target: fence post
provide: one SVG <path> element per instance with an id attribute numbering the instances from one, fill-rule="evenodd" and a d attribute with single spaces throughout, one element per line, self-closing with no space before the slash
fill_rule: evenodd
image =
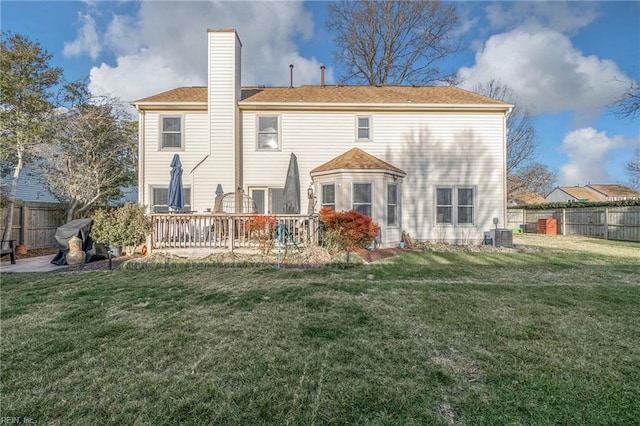
<path id="1" fill-rule="evenodd" d="M 562 235 L 565 236 L 566 236 L 566 209 L 564 208 L 562 208 Z"/>
<path id="2" fill-rule="evenodd" d="M 604 209 L 604 238 L 608 240 L 609 238 L 609 228 L 608 224 L 609 222 L 608 217 L 609 213 L 609 209 L 610 208 L 606 207 Z"/>
<path id="3" fill-rule="evenodd" d="M 29 249 L 29 245 L 27 241 L 27 237 L 28 233 L 29 225 L 27 222 L 28 212 L 28 207 L 26 203 L 22 203 L 20 207 L 20 216 L 21 214 L 20 222 L 21 226 L 19 235 L 19 244 L 26 245 Z"/>
<path id="4" fill-rule="evenodd" d="M 523 213 L 523 220 L 524 228 L 526 228 L 522 231 L 526 232 L 529 232 L 527 218 L 527 208 L 525 207 L 522 209 Z"/>
<path id="5" fill-rule="evenodd" d="M 234 218 L 230 216 L 228 219 L 229 223 L 229 228 L 228 226 L 229 232 L 229 248 L 233 253 L 235 244 L 234 237 L 235 232 L 234 227 Z"/>

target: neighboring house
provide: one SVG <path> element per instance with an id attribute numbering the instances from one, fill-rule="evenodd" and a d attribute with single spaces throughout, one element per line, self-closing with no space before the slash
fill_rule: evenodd
<path id="1" fill-rule="evenodd" d="M 606 184 L 592 185 L 590 184 L 583 187 L 576 186 L 572 187 L 564 187 L 560 186 L 555 188 L 545 197 L 548 202 L 597 202 L 614 201 L 630 199 L 640 199 L 640 193 L 622 185 Z"/>
<path id="2" fill-rule="evenodd" d="M 22 170 L 18 180 L 16 200 L 35 202 L 58 203 L 58 200 L 48 191 L 35 174 L 31 167 L 25 166 Z M 13 177 L 13 172 L 10 173 L 2 179 L 2 193 L 3 197 L 8 197 L 10 194 Z"/>
<path id="3" fill-rule="evenodd" d="M 519 192 L 512 195 L 509 200 L 509 205 L 514 206 L 529 205 L 533 205 L 546 204 L 548 201 L 544 197 L 537 193 L 524 191 L 525 192 Z"/>
<path id="4" fill-rule="evenodd" d="M 259 213 L 282 213 L 282 192 L 291 154 L 298 156 L 302 213 L 307 213 L 307 193 L 317 196 L 315 212 L 324 206 L 342 210 L 355 209 L 372 217 L 381 227 L 382 245 L 397 244 L 404 230 L 417 240 L 459 242 L 482 241 L 483 232 L 495 227 L 493 217 L 506 224 L 506 135 L 505 118 L 512 105 L 454 87 L 366 86 L 325 86 L 323 73 L 320 86 L 241 88 L 241 41 L 234 30 L 208 30 L 208 87 L 181 87 L 136 101 L 132 104 L 139 110 L 139 202 L 158 211 L 166 210 L 170 165 L 173 155 L 179 153 L 183 167 L 183 183 L 188 209 L 199 212 L 213 208 L 216 195 L 242 190 L 257 202 Z"/>
<path id="5" fill-rule="evenodd" d="M 37 175 L 38 172 L 33 171 L 28 165 L 22 171 L 18 180 L 16 200 L 34 202 L 59 203 L 59 200 L 50 193 L 41 182 Z M 119 200 L 110 202 L 109 205 L 119 205 L 127 203 L 137 203 L 138 187 L 130 186 L 122 189 L 122 196 Z M 2 197 L 8 197 L 11 189 L 13 174 L 11 173 L 2 179 L 1 188 Z"/>
<path id="6" fill-rule="evenodd" d="M 634 190 L 622 185 L 614 184 L 597 184 L 592 185 L 590 184 L 585 186 L 586 187 L 605 197 L 606 201 L 616 201 L 623 200 L 640 199 L 640 192 Z"/>

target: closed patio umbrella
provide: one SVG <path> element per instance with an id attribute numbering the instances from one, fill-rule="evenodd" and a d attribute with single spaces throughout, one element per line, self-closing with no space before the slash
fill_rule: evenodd
<path id="1" fill-rule="evenodd" d="M 290 159 L 283 192 L 283 196 L 284 214 L 300 214 L 300 181 L 297 161 L 297 157 L 292 152 Z"/>
<path id="2" fill-rule="evenodd" d="M 168 190 L 168 206 L 174 210 L 178 210 L 184 207 L 184 191 L 182 183 L 182 165 L 178 154 L 174 154 L 171 164 L 170 178 Z"/>

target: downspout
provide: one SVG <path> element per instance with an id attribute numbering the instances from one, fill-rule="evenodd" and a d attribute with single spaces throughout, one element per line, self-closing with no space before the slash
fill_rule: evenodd
<path id="1" fill-rule="evenodd" d="M 195 187 L 196 189 L 195 182 L 195 171 L 209 156 L 210 155 L 205 155 L 202 160 L 201 160 L 192 168 L 190 172 L 191 178 L 191 185 L 192 191 L 191 196 L 192 202 L 191 200 L 192 206 L 192 210 L 193 208 L 193 204 L 196 204 L 192 201 L 196 199 L 195 194 L 196 196 Z"/>
<path id="2" fill-rule="evenodd" d="M 507 218 L 508 220 L 507 211 L 507 148 L 507 127 L 506 125 L 507 117 L 512 111 L 513 107 L 509 107 L 507 111 L 503 115 L 503 139 L 502 143 L 503 147 L 503 204 L 503 225 L 505 229 L 507 226 Z"/>
<path id="3" fill-rule="evenodd" d="M 144 196 L 145 192 L 144 190 L 145 182 L 144 178 L 145 168 L 145 114 L 146 114 L 144 110 L 140 110 L 138 106 L 135 106 L 139 114 L 138 143 L 138 204 L 144 206 L 146 205 Z"/>

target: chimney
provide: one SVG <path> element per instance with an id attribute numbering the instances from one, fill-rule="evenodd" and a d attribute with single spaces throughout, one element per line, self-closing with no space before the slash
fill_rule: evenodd
<path id="1" fill-rule="evenodd" d="M 321 87 L 325 88 L 325 66 L 323 65 L 320 67 L 321 71 Z"/>
<path id="2" fill-rule="evenodd" d="M 289 88 L 293 88 L 293 71 L 294 65 L 292 64 L 289 65 L 290 69 L 290 84 Z"/>

